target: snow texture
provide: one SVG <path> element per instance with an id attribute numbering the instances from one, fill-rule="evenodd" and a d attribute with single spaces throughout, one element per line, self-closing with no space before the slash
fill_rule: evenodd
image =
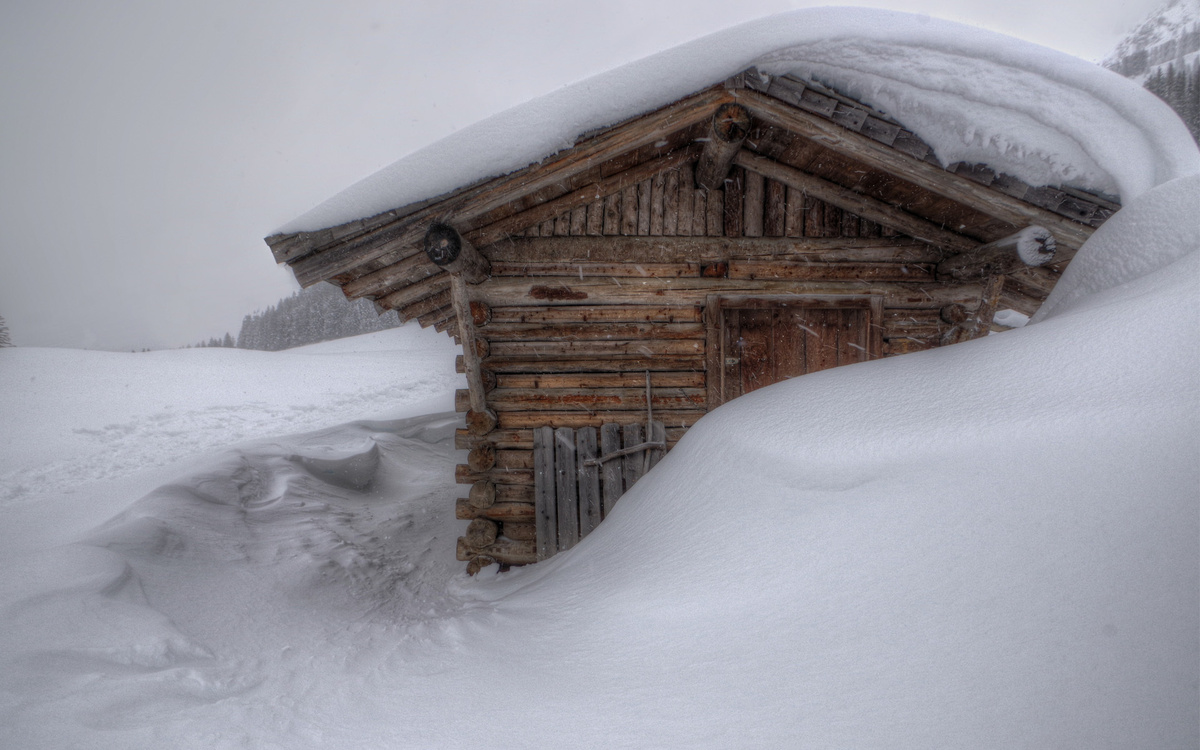
<path id="1" fill-rule="evenodd" d="M 509 173 L 573 145 L 578 135 L 653 110 L 755 65 L 772 74 L 788 73 L 816 80 L 888 113 L 928 142 L 944 165 L 960 161 L 983 163 L 1036 185 L 1065 184 L 1118 194 L 1126 201 L 1167 180 L 1200 172 L 1200 151 L 1175 114 L 1154 96 L 1120 75 L 1060 52 L 998 34 L 930 17 L 869 9 L 821 8 L 794 11 L 737 26 L 574 84 L 477 123 L 408 156 L 365 179 L 281 228 L 280 232 L 316 230 L 397 208 L 493 176 Z"/>

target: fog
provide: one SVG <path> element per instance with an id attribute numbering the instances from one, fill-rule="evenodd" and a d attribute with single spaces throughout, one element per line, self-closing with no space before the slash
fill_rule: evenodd
<path id="1" fill-rule="evenodd" d="M 298 288 L 287 270 L 275 265 L 262 237 L 349 184 L 462 126 L 574 81 L 742 21 L 801 6 L 858 3 L 688 0 L 684 2 L 455 2 L 433 7 L 417 2 L 158 2 L 89 3 L 48 1 L 0 5 L 0 310 L 17 345 L 125 350 L 179 346 L 237 330 L 243 315 L 267 306 Z M 869 4 L 957 20 L 1037 42 L 1091 60 L 1100 60 L 1159 0 L 1076 2 L 910 0 Z"/>

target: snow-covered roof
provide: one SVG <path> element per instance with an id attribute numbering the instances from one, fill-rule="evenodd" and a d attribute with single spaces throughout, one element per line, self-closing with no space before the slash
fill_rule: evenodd
<path id="1" fill-rule="evenodd" d="M 982 163 L 1035 185 L 1063 184 L 1132 198 L 1167 180 L 1200 172 L 1200 152 L 1177 116 L 1157 98 L 1117 74 L 1067 54 L 991 32 L 924 16 L 868 9 L 820 8 L 789 12 L 734 27 L 563 88 L 475 124 L 407 156 L 354 185 L 280 228 L 280 233 L 315 231 L 416 203 L 492 176 L 507 174 L 573 145 L 579 135 L 646 113 L 753 66 L 770 75 L 787 74 L 820 82 L 886 113 L 928 142 L 943 165 L 959 162 Z"/>

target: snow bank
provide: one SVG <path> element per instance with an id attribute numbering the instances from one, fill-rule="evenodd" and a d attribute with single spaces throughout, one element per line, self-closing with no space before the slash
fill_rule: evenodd
<path id="1" fill-rule="evenodd" d="M 446 396 L 462 378 L 452 371 L 456 346 L 445 336 L 412 326 L 279 352 L 254 352 L 221 348 L 125 353 L 19 347 L 0 350 L 0 413 L 6 416 L 0 436 L 0 507 L 35 499 L 49 492 L 69 490 L 85 482 L 116 479 L 220 449 L 237 442 L 324 427 L 368 417 L 378 418 L 452 409 L 452 402 Z"/>
<path id="2" fill-rule="evenodd" d="M 281 228 L 280 232 L 314 230 L 368 216 L 440 194 L 484 178 L 514 171 L 571 145 L 580 134 L 654 109 L 756 64 L 771 74 L 789 73 L 814 78 L 889 113 L 928 142 L 944 164 L 958 161 L 983 162 L 1035 184 L 1066 184 L 1120 194 L 1126 202 L 1159 183 L 1200 171 L 1200 153 L 1180 120 L 1163 102 L 1121 76 L 1069 55 L 990 32 L 928 17 L 870 9 L 819 8 L 794 11 L 740 25 L 577 83 L 491 117 L 412 154 L 360 182 Z"/>

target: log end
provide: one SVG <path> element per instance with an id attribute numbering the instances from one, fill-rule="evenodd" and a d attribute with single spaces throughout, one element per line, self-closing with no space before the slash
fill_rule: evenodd
<path id="1" fill-rule="evenodd" d="M 1052 261 L 1056 253 L 1056 240 L 1050 231 L 1040 226 L 1033 225 L 1026 228 L 1017 233 L 1016 247 L 1018 255 L 1025 264 L 1031 266 L 1039 266 L 1044 265 Z"/>
<path id="2" fill-rule="evenodd" d="M 496 560 L 490 557 L 481 555 L 478 555 L 471 558 L 467 566 L 466 571 L 469 576 L 474 576 L 490 565 L 496 564 Z"/>
<path id="3" fill-rule="evenodd" d="M 482 411 L 471 410 L 466 413 L 466 424 L 470 434 L 478 436 L 485 435 L 494 430 L 498 423 L 498 417 L 491 409 L 486 409 Z"/>
<path id="4" fill-rule="evenodd" d="M 485 480 L 479 480 L 470 489 L 468 500 L 469 504 L 474 508 L 482 510 L 491 507 L 495 504 L 496 496 L 496 487 L 491 481 Z"/>
<path id="5" fill-rule="evenodd" d="M 424 250 L 428 258 L 437 265 L 444 267 L 454 262 L 458 257 L 462 248 L 462 240 L 457 230 L 445 223 L 432 223 L 427 231 L 424 240 Z"/>

